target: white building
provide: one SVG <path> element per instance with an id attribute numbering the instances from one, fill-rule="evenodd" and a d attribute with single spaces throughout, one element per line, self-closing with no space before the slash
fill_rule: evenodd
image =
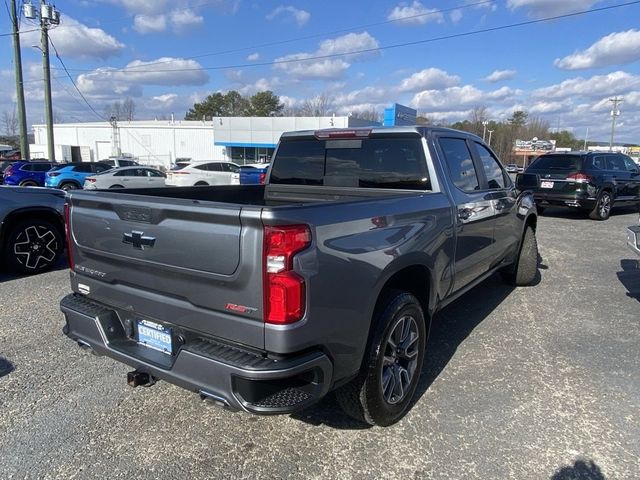
<path id="1" fill-rule="evenodd" d="M 81 161 L 98 161 L 120 153 L 137 157 L 141 163 L 169 167 L 178 158 L 189 158 L 193 160 L 220 160 L 233 161 L 240 164 L 268 161 L 282 133 L 286 131 L 352 127 L 370 125 L 371 122 L 344 116 L 326 117 L 216 117 L 211 121 L 169 121 L 165 120 L 120 122 L 114 127 L 107 122 L 54 124 L 54 135 L 56 162 Z M 46 125 L 33 125 L 35 142 L 30 148 L 32 158 L 46 157 L 48 152 Z"/>

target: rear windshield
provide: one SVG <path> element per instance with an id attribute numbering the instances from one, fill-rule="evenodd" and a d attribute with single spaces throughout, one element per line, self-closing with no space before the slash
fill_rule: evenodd
<path id="1" fill-rule="evenodd" d="M 579 170 L 581 167 L 582 157 L 578 155 L 543 155 L 534 161 L 529 168 L 537 170 Z"/>
<path id="2" fill-rule="evenodd" d="M 430 189 L 427 167 L 420 138 L 385 138 L 325 140 L 306 139 L 282 142 L 278 148 L 276 157 L 272 164 L 270 184 L 308 185 L 342 187 L 385 188 L 398 189 L 425 190 Z"/>

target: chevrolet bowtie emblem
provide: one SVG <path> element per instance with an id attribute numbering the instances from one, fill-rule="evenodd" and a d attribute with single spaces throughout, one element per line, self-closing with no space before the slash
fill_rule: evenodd
<path id="1" fill-rule="evenodd" d="M 142 250 L 146 247 L 153 248 L 156 240 L 154 237 L 144 236 L 144 232 L 140 231 L 133 231 L 130 233 L 123 233 L 123 243 L 133 245 L 134 248 Z"/>

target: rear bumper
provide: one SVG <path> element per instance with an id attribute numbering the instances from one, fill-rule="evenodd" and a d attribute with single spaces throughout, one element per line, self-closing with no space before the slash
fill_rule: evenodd
<path id="1" fill-rule="evenodd" d="M 278 414 L 289 413 L 306 407 L 324 396 L 331 385 L 333 366 L 329 358 L 319 350 L 275 359 L 246 350 L 236 345 L 232 346 L 204 338 L 192 338 L 183 343 L 172 356 L 138 345 L 126 331 L 116 312 L 108 307 L 78 295 L 72 294 L 62 299 L 60 307 L 67 321 L 63 331 L 68 337 L 99 354 L 103 354 L 153 376 L 198 393 L 204 398 L 209 398 L 230 408 L 258 414 Z"/>
<path id="2" fill-rule="evenodd" d="M 555 206 L 591 209 L 595 207 L 597 200 L 595 196 L 591 197 L 585 192 L 578 192 L 570 194 L 556 193 L 549 193 L 538 190 L 533 192 L 534 198 L 537 204 L 542 207 Z"/>
<path id="3" fill-rule="evenodd" d="M 631 226 L 627 228 L 627 244 L 631 250 L 640 256 L 640 224 L 635 226 Z"/>

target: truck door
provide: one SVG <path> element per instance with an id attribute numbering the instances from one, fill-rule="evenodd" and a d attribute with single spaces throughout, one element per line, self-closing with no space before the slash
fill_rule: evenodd
<path id="1" fill-rule="evenodd" d="M 519 245 L 521 226 L 521 221 L 517 216 L 516 206 L 517 200 L 517 195 L 515 187 L 511 179 L 495 156 L 486 146 L 474 140 L 473 145 L 479 161 L 482 165 L 482 172 L 486 183 L 487 193 L 486 197 L 492 201 L 495 212 L 495 224 L 493 238 L 494 242 L 493 249 L 493 266 L 508 256 L 514 254 Z"/>
<path id="2" fill-rule="evenodd" d="M 484 187 L 483 177 L 479 172 L 482 167 L 472 156 L 469 144 L 465 138 L 443 136 L 437 136 L 437 142 L 440 153 L 447 167 L 453 185 L 450 189 L 455 205 L 456 252 L 454 262 L 455 274 L 453 291 L 459 290 L 489 270 L 492 262 L 493 238 L 495 222 L 495 212 L 494 203 Z"/>

